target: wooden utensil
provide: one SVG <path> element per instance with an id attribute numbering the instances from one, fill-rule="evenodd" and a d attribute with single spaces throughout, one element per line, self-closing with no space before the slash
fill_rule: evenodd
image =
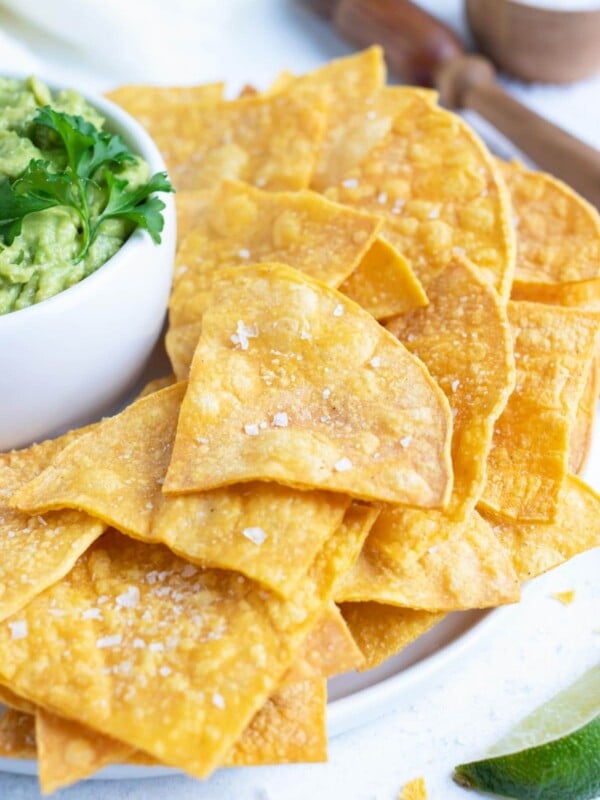
<path id="1" fill-rule="evenodd" d="M 600 152 L 529 109 L 503 90 L 497 81 L 495 70 L 491 62 L 482 56 L 466 54 L 458 37 L 445 25 L 408 0 L 313 0 L 311 5 L 328 17 L 343 36 L 361 47 L 377 44 L 382 46 L 391 71 L 407 82 L 438 88 L 442 103 L 452 108 L 469 108 L 479 113 L 543 169 L 561 178 L 600 209 Z"/>

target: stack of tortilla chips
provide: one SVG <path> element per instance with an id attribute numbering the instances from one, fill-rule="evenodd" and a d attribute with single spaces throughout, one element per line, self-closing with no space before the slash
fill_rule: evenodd
<path id="1" fill-rule="evenodd" d="M 578 478 L 590 445 L 598 386 L 598 335 L 600 324 L 600 221 L 597 212 L 558 181 L 515 164 L 498 164 L 462 119 L 439 107 L 433 92 L 386 85 L 381 53 L 376 47 L 298 78 L 286 72 L 264 93 L 248 87 L 236 101 L 222 100 L 220 84 L 173 90 L 124 86 L 110 96 L 142 121 L 161 147 L 178 191 L 179 242 L 167 339 L 174 375 L 151 386 L 122 413 L 57 439 L 0 456 L 0 698 L 8 707 L 0 723 L 0 751 L 7 756 L 37 757 L 43 791 L 52 791 L 112 763 L 165 764 L 202 778 L 218 767 L 325 759 L 325 679 L 346 670 L 371 668 L 393 655 L 453 611 L 517 602 L 521 583 L 600 542 L 600 498 Z"/>

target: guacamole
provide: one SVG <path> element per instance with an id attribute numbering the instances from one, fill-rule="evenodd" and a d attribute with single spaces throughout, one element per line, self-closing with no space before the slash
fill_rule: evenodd
<path id="1" fill-rule="evenodd" d="M 0 238 L 0 314 L 5 314 L 42 301 L 77 283 L 100 267 L 121 247 L 137 224 L 125 217 L 103 219 L 89 247 L 82 248 L 82 220 L 76 209 L 64 204 L 23 215 L 19 233 L 10 241 L 11 237 Z M 23 175 L 33 160 L 40 160 L 52 175 L 66 168 L 67 154 L 63 144 L 49 129 L 32 123 L 41 108 L 46 107 L 83 119 L 103 131 L 104 119 L 77 93 L 70 90 L 53 93 L 37 79 L 17 80 L 0 78 L 0 184 L 14 181 Z M 147 183 L 149 174 L 148 165 L 140 158 L 136 157 L 115 165 L 113 172 L 116 178 L 127 182 L 127 190 L 134 190 Z M 99 214 L 106 205 L 109 192 L 102 170 L 98 170 L 85 201 L 91 215 Z"/>

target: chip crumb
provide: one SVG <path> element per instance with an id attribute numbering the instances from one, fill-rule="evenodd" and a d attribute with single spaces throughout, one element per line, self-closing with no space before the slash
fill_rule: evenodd
<path id="1" fill-rule="evenodd" d="M 334 467 L 335 471 L 340 472 L 349 471 L 352 467 L 352 462 L 348 457 L 343 457 L 335 463 Z"/>
<path id="2" fill-rule="evenodd" d="M 399 800 L 427 800 L 427 792 L 424 778 L 420 777 L 419 778 L 412 780 L 405 784 L 400 793 Z"/>
<path id="3" fill-rule="evenodd" d="M 560 602 L 564 605 L 570 605 L 574 601 L 575 597 L 575 590 L 565 590 L 565 591 L 553 593 L 551 596 Z"/>
<path id="4" fill-rule="evenodd" d="M 255 544 L 259 545 L 263 544 L 267 537 L 267 533 L 260 527 L 256 526 L 257 527 L 250 527 L 246 528 L 241 532 L 244 536 Z"/>
<path id="5" fill-rule="evenodd" d="M 28 625 L 26 620 L 18 620 L 20 621 L 9 622 L 8 625 L 10 629 L 11 633 L 11 639 L 16 640 L 26 638 L 28 634 Z"/>
<path id="6" fill-rule="evenodd" d="M 273 426 L 280 427 L 287 427 L 289 422 L 287 413 L 283 412 L 276 412 L 273 418 Z"/>
<path id="7" fill-rule="evenodd" d="M 223 709 L 225 708 L 225 699 L 220 693 L 216 692 L 212 696 L 212 703 L 216 708 Z"/>

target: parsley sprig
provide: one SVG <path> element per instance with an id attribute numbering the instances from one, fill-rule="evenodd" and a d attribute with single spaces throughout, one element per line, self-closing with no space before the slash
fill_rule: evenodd
<path id="1" fill-rule="evenodd" d="M 146 230 L 155 242 L 160 242 L 164 222 L 162 214 L 165 204 L 153 193 L 174 191 L 165 173 L 156 173 L 143 185 L 130 190 L 127 180 L 119 177 L 118 170 L 123 164 L 135 162 L 136 158 L 120 136 L 100 130 L 81 117 L 67 114 L 45 106 L 39 110 L 32 124 L 49 130 L 65 149 L 66 165 L 62 171 L 46 159 L 32 159 L 24 171 L 15 180 L 6 179 L 0 183 L 0 236 L 8 246 L 21 233 L 23 218 L 30 213 L 57 206 L 65 206 L 73 209 L 81 221 L 82 245 L 75 259 L 76 263 L 85 257 L 104 222 L 112 218 L 127 219 Z M 106 201 L 99 212 L 91 212 L 90 197 L 104 191 Z"/>

